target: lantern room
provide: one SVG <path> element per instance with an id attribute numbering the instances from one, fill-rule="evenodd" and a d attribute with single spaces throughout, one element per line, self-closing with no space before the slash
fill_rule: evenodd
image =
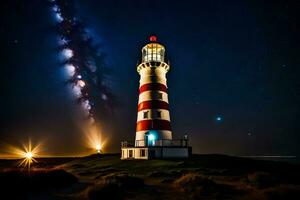
<path id="1" fill-rule="evenodd" d="M 160 62 L 164 62 L 165 56 L 165 50 L 164 46 L 158 43 L 157 42 L 157 37 L 155 36 L 151 36 L 150 39 L 150 43 L 146 45 L 142 48 L 142 62 L 149 62 L 153 61 Z"/>

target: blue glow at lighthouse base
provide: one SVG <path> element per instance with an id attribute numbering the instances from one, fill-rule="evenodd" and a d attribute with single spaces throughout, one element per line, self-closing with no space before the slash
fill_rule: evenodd
<path id="1" fill-rule="evenodd" d="M 149 134 L 148 137 L 148 145 L 153 146 L 155 145 L 155 140 L 156 138 L 154 134 Z"/>

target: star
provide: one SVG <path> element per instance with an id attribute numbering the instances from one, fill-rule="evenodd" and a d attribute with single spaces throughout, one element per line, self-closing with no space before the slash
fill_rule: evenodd
<path id="1" fill-rule="evenodd" d="M 218 122 L 220 122 L 224 119 L 223 118 L 222 116 L 218 116 L 214 119 Z"/>
<path id="2" fill-rule="evenodd" d="M 20 43 L 19 42 L 16 38 L 13 42 L 16 44 Z"/>

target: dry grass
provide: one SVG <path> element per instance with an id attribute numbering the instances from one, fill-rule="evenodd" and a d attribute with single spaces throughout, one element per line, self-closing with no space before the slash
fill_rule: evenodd
<path id="1" fill-rule="evenodd" d="M 52 158 L 49 163 L 47 159 L 41 159 L 38 166 L 40 168 L 29 176 L 26 172 L 19 171 L 14 165 L 15 161 L 6 161 L 0 162 L 0 194 L 11 194 L 12 199 L 21 199 L 28 194 L 33 195 L 34 199 L 44 199 L 39 197 L 48 197 L 51 199 L 74 199 L 78 200 L 99 199 L 143 199 L 147 200 L 160 199 L 172 200 L 191 199 L 234 199 L 251 200 L 296 199 L 291 197 L 296 194 L 299 198 L 300 181 L 299 165 L 286 163 L 266 161 L 262 161 L 218 155 L 196 155 L 189 159 L 185 160 L 176 159 L 140 161 L 141 160 L 125 161 L 121 161 L 118 155 L 95 155 L 90 157 L 66 159 L 65 162 L 61 159 L 56 160 Z M 15 170 L 6 170 L 11 168 Z"/>
<path id="2" fill-rule="evenodd" d="M 95 185 L 91 186 L 85 191 L 85 195 L 88 199 L 93 200 L 100 199 L 114 199 L 119 200 L 132 195 L 130 192 L 131 190 L 135 190 L 143 186 L 145 184 L 144 183 L 143 179 L 134 176 L 130 176 L 125 174 L 118 174 L 116 175 L 110 175 L 102 177 Z"/>
<path id="3" fill-rule="evenodd" d="M 217 191 L 219 190 L 219 186 L 212 180 L 208 178 L 198 174 L 194 173 L 190 173 L 185 175 L 184 175 L 178 179 L 174 182 L 174 186 L 176 187 L 183 192 L 187 194 L 189 199 L 197 199 L 210 196 L 218 196 Z"/>
<path id="4" fill-rule="evenodd" d="M 278 186 L 266 189 L 262 191 L 263 195 L 264 198 L 268 200 L 282 200 L 299 199 L 300 197 L 300 186 L 290 185 L 280 185 Z"/>
<path id="5" fill-rule="evenodd" d="M 274 186 L 277 182 L 276 178 L 269 173 L 263 172 L 253 172 L 255 173 L 248 174 L 246 182 L 253 186 L 258 188 L 261 189 L 269 187 Z"/>

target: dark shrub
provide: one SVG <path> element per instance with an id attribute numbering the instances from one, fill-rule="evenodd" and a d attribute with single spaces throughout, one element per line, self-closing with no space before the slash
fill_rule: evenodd
<path id="1" fill-rule="evenodd" d="M 143 179 L 134 176 L 124 175 L 110 175 L 112 176 L 108 176 L 104 177 L 104 181 L 107 183 L 115 183 L 119 185 L 120 187 L 128 189 L 132 188 L 136 188 L 140 187 L 144 185 L 144 183 Z"/>
<path id="2" fill-rule="evenodd" d="M 191 199 L 195 199 L 200 198 L 204 196 L 210 195 L 214 193 L 218 190 L 217 185 L 213 180 L 209 179 L 198 174 L 193 173 L 189 173 L 189 174 L 184 175 L 174 182 L 175 186 L 176 187 L 177 187 L 184 192 L 188 194 Z"/>
<path id="3" fill-rule="evenodd" d="M 182 176 L 183 172 L 174 170 L 166 172 L 162 171 L 156 171 L 152 172 L 147 176 L 152 177 L 157 177 L 161 178 L 162 177 L 173 178 L 177 178 L 181 176 Z"/>
<path id="4" fill-rule="evenodd" d="M 155 172 L 151 172 L 149 175 L 149 177 L 166 177 L 170 176 L 170 174 L 165 172 L 157 171 L 153 171 Z"/>
<path id="5" fill-rule="evenodd" d="M 27 171 L 23 171 L 15 170 L 3 172 L 0 173 L 0 189 L 1 195 L 9 195 L 13 199 L 26 199 L 26 196 L 33 193 L 38 192 L 42 190 L 56 188 L 64 188 L 70 186 L 78 181 L 76 177 L 69 173 L 61 169 L 57 170 L 37 170 L 33 171 L 29 174 Z"/>
<path id="6" fill-rule="evenodd" d="M 174 182 L 174 186 L 185 193 L 187 199 L 232 199 L 233 194 L 234 195 L 239 194 L 239 191 L 238 191 L 231 186 L 229 185 L 221 184 L 217 184 L 211 177 L 207 177 L 196 173 L 190 173 L 182 176 Z"/>
<path id="7" fill-rule="evenodd" d="M 126 175 L 110 175 L 108 176 L 102 177 L 99 182 L 95 185 L 88 189 L 87 194 L 88 198 L 92 200 L 97 199 L 106 199 L 104 198 L 111 199 L 123 199 L 127 196 L 128 196 L 130 189 L 137 189 L 144 185 L 143 179 L 137 177 Z"/>
<path id="8" fill-rule="evenodd" d="M 264 192 L 266 199 L 271 200 L 282 200 L 295 199 L 299 199 L 300 195 L 300 186 L 290 185 L 279 185 L 281 186 L 266 189 Z"/>
<path id="9" fill-rule="evenodd" d="M 161 183 L 170 183 L 174 182 L 174 179 L 172 178 L 163 178 L 165 179 L 161 180 Z"/>
<path id="10" fill-rule="evenodd" d="M 275 185 L 276 181 L 276 178 L 271 175 L 271 174 L 263 172 L 254 172 L 256 173 L 248 174 L 247 179 L 247 181 L 249 184 L 258 188 L 266 188 Z"/>
<path id="11" fill-rule="evenodd" d="M 91 200 L 106 199 L 119 200 L 124 199 L 125 195 L 124 191 L 115 183 L 101 183 L 103 184 L 98 184 L 95 186 L 88 189 L 87 194 L 88 198 Z"/>
<path id="12" fill-rule="evenodd" d="M 28 186 L 30 183 L 28 176 L 19 171 L 14 170 L 14 171 L 1 172 L 0 175 L 0 190 L 1 196 L 7 196 L 11 198 L 12 199 L 26 199 L 26 195 L 28 192 Z"/>
<path id="13" fill-rule="evenodd" d="M 64 170 L 60 169 L 55 169 L 57 170 L 49 170 L 38 172 L 36 172 L 31 176 L 33 184 L 38 188 L 44 187 L 55 188 L 64 188 L 69 186 L 73 184 L 78 182 L 78 179 L 73 175 L 69 173 Z"/>

